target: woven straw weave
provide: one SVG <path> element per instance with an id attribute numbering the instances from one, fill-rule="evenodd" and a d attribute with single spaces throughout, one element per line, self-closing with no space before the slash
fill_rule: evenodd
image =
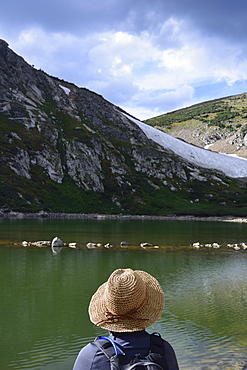
<path id="1" fill-rule="evenodd" d="M 164 294 L 160 285 L 156 279 L 144 271 L 128 269 L 118 269 L 113 272 L 106 283 L 100 286 L 92 298 L 89 307 L 90 320 L 96 325 L 108 330 L 118 332 L 131 332 L 145 329 L 155 323 L 162 313 L 164 306 Z"/>

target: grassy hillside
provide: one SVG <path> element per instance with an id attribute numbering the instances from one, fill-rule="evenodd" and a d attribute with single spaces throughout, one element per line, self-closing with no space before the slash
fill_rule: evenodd
<path id="1" fill-rule="evenodd" d="M 110 170 L 109 164 L 105 160 L 102 164 L 105 177 L 105 193 L 83 190 L 77 186 L 70 176 L 66 175 L 61 183 L 57 183 L 50 178 L 41 166 L 32 163 L 30 170 L 31 177 L 20 176 L 9 167 L 8 162 L 4 162 L 2 157 L 0 169 L 0 203 L 2 211 L 36 212 L 40 211 L 55 212 L 88 213 L 101 213 L 154 214 L 158 215 L 175 214 L 191 214 L 200 216 L 213 215 L 233 215 L 242 216 L 247 214 L 247 189 L 234 180 L 228 179 L 219 174 L 212 175 L 211 171 L 203 170 L 201 174 L 206 180 L 191 179 L 187 181 L 182 181 L 175 175 L 169 179 L 169 186 L 164 185 L 159 179 L 147 175 L 141 171 L 137 172 L 133 170 L 132 158 L 126 153 L 130 151 L 130 144 L 112 138 L 111 146 L 112 154 L 117 150 L 125 159 L 130 169 L 129 177 L 125 176 L 122 187 L 118 186 Z M 1 149 L 5 156 L 9 156 L 15 153 L 19 147 L 23 150 L 31 152 L 38 149 L 42 150 L 41 144 L 44 140 L 44 136 L 35 128 L 27 130 L 24 126 L 2 114 L 0 114 L 0 139 Z M 73 137 L 75 122 L 68 115 L 59 115 L 60 134 L 64 136 L 60 139 Z M 82 137 L 75 139 L 83 143 L 90 142 L 89 132 L 79 131 Z M 121 204 L 121 208 L 114 202 L 112 197 L 113 193 Z M 144 156 L 144 148 L 140 145 L 140 151 Z M 132 192 L 127 182 L 131 181 L 131 188 L 136 190 Z M 64 149 L 59 147 L 62 156 Z M 151 158 L 147 158 L 151 165 Z M 55 109 L 52 114 L 56 114 Z"/>
<path id="2" fill-rule="evenodd" d="M 221 172 L 198 167 L 193 160 L 189 161 L 149 139 L 139 127 L 116 107 L 98 94 L 53 77 L 28 65 L 22 58 L 9 49 L 7 43 L 0 40 L 0 191 L 0 215 L 11 211 L 28 212 L 107 213 L 162 215 L 172 214 L 209 215 L 247 215 L 247 188 L 244 179 L 231 179 Z M 228 133 L 239 136 L 231 140 L 240 144 L 239 140 L 245 141 L 246 95 L 206 103 L 158 117 L 149 123 L 172 134 L 184 132 L 189 137 L 205 140 L 229 140 Z M 208 137 L 208 130 L 212 128 L 212 134 Z"/>
<path id="3" fill-rule="evenodd" d="M 146 123 L 164 131 L 172 136 L 180 138 L 188 142 L 201 147 L 208 148 L 215 151 L 238 155 L 247 158 L 247 107 L 247 93 L 219 99 L 198 104 L 146 120 Z"/>

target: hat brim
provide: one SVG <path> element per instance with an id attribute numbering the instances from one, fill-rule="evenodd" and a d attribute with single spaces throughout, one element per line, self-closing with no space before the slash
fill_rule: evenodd
<path id="1" fill-rule="evenodd" d="M 145 284 L 146 288 L 146 297 L 143 305 L 131 315 L 131 317 L 120 318 L 114 322 L 110 322 L 104 321 L 106 318 L 107 307 L 105 305 L 105 294 L 107 282 L 100 286 L 92 297 L 89 306 L 89 312 L 90 320 L 95 324 L 106 330 L 118 332 L 131 332 L 143 330 L 155 323 L 161 315 L 164 308 L 164 304 L 165 302 L 163 290 L 157 280 L 149 274 L 143 271 L 135 270 L 135 271 L 141 278 Z"/>

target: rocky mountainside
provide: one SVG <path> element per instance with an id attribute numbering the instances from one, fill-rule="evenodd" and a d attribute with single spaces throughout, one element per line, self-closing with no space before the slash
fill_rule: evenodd
<path id="1" fill-rule="evenodd" d="M 247 93 L 228 97 L 206 102 L 149 119 L 146 122 L 154 127 L 158 128 L 171 135 L 187 142 L 203 148 L 218 152 L 225 153 L 247 158 Z"/>
<path id="2" fill-rule="evenodd" d="M 224 173 L 201 168 L 177 155 L 171 149 L 167 149 L 148 138 L 142 129 L 123 111 L 106 100 L 101 96 L 84 88 L 80 88 L 71 83 L 58 79 L 32 67 L 10 49 L 5 41 L 0 40 L 0 164 L 0 208 L 2 213 L 11 211 L 34 212 L 45 211 L 49 212 L 98 213 L 161 214 L 198 214 L 202 215 L 217 214 L 245 214 L 247 210 L 246 188 L 245 179 L 234 179 L 226 177 Z"/>

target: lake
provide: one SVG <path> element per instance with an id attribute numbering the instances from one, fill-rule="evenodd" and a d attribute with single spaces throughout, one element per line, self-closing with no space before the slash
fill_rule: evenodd
<path id="1" fill-rule="evenodd" d="M 0 327 L 1 352 L 0 369 L 63 370 L 71 369 L 80 348 L 105 331 L 91 325 L 87 312 L 87 308 L 91 297 L 99 285 L 106 281 L 112 271 L 118 268 L 129 268 L 145 270 L 157 278 L 164 289 L 166 301 L 165 309 L 161 317 L 148 331 L 157 331 L 174 346 L 181 370 L 206 369 L 242 370 L 247 368 L 247 250 L 228 248 L 226 244 L 247 242 L 247 223 L 206 222 L 198 221 L 94 220 L 58 220 L 41 219 L 37 220 L 0 220 L 0 244 L 1 304 Z M 66 247 L 57 255 L 53 255 L 50 248 L 24 247 L 20 246 L 21 241 L 51 240 L 56 235 L 66 243 L 75 242 L 81 247 L 74 249 Z M 111 243 L 118 246 L 121 241 L 126 241 L 135 246 L 143 242 L 148 242 L 161 247 L 159 249 L 145 250 L 140 248 L 128 249 L 87 249 L 84 245 L 88 242 Z M 207 243 L 220 243 L 221 248 L 201 248 L 197 250 L 191 247 L 194 242 Z"/>

